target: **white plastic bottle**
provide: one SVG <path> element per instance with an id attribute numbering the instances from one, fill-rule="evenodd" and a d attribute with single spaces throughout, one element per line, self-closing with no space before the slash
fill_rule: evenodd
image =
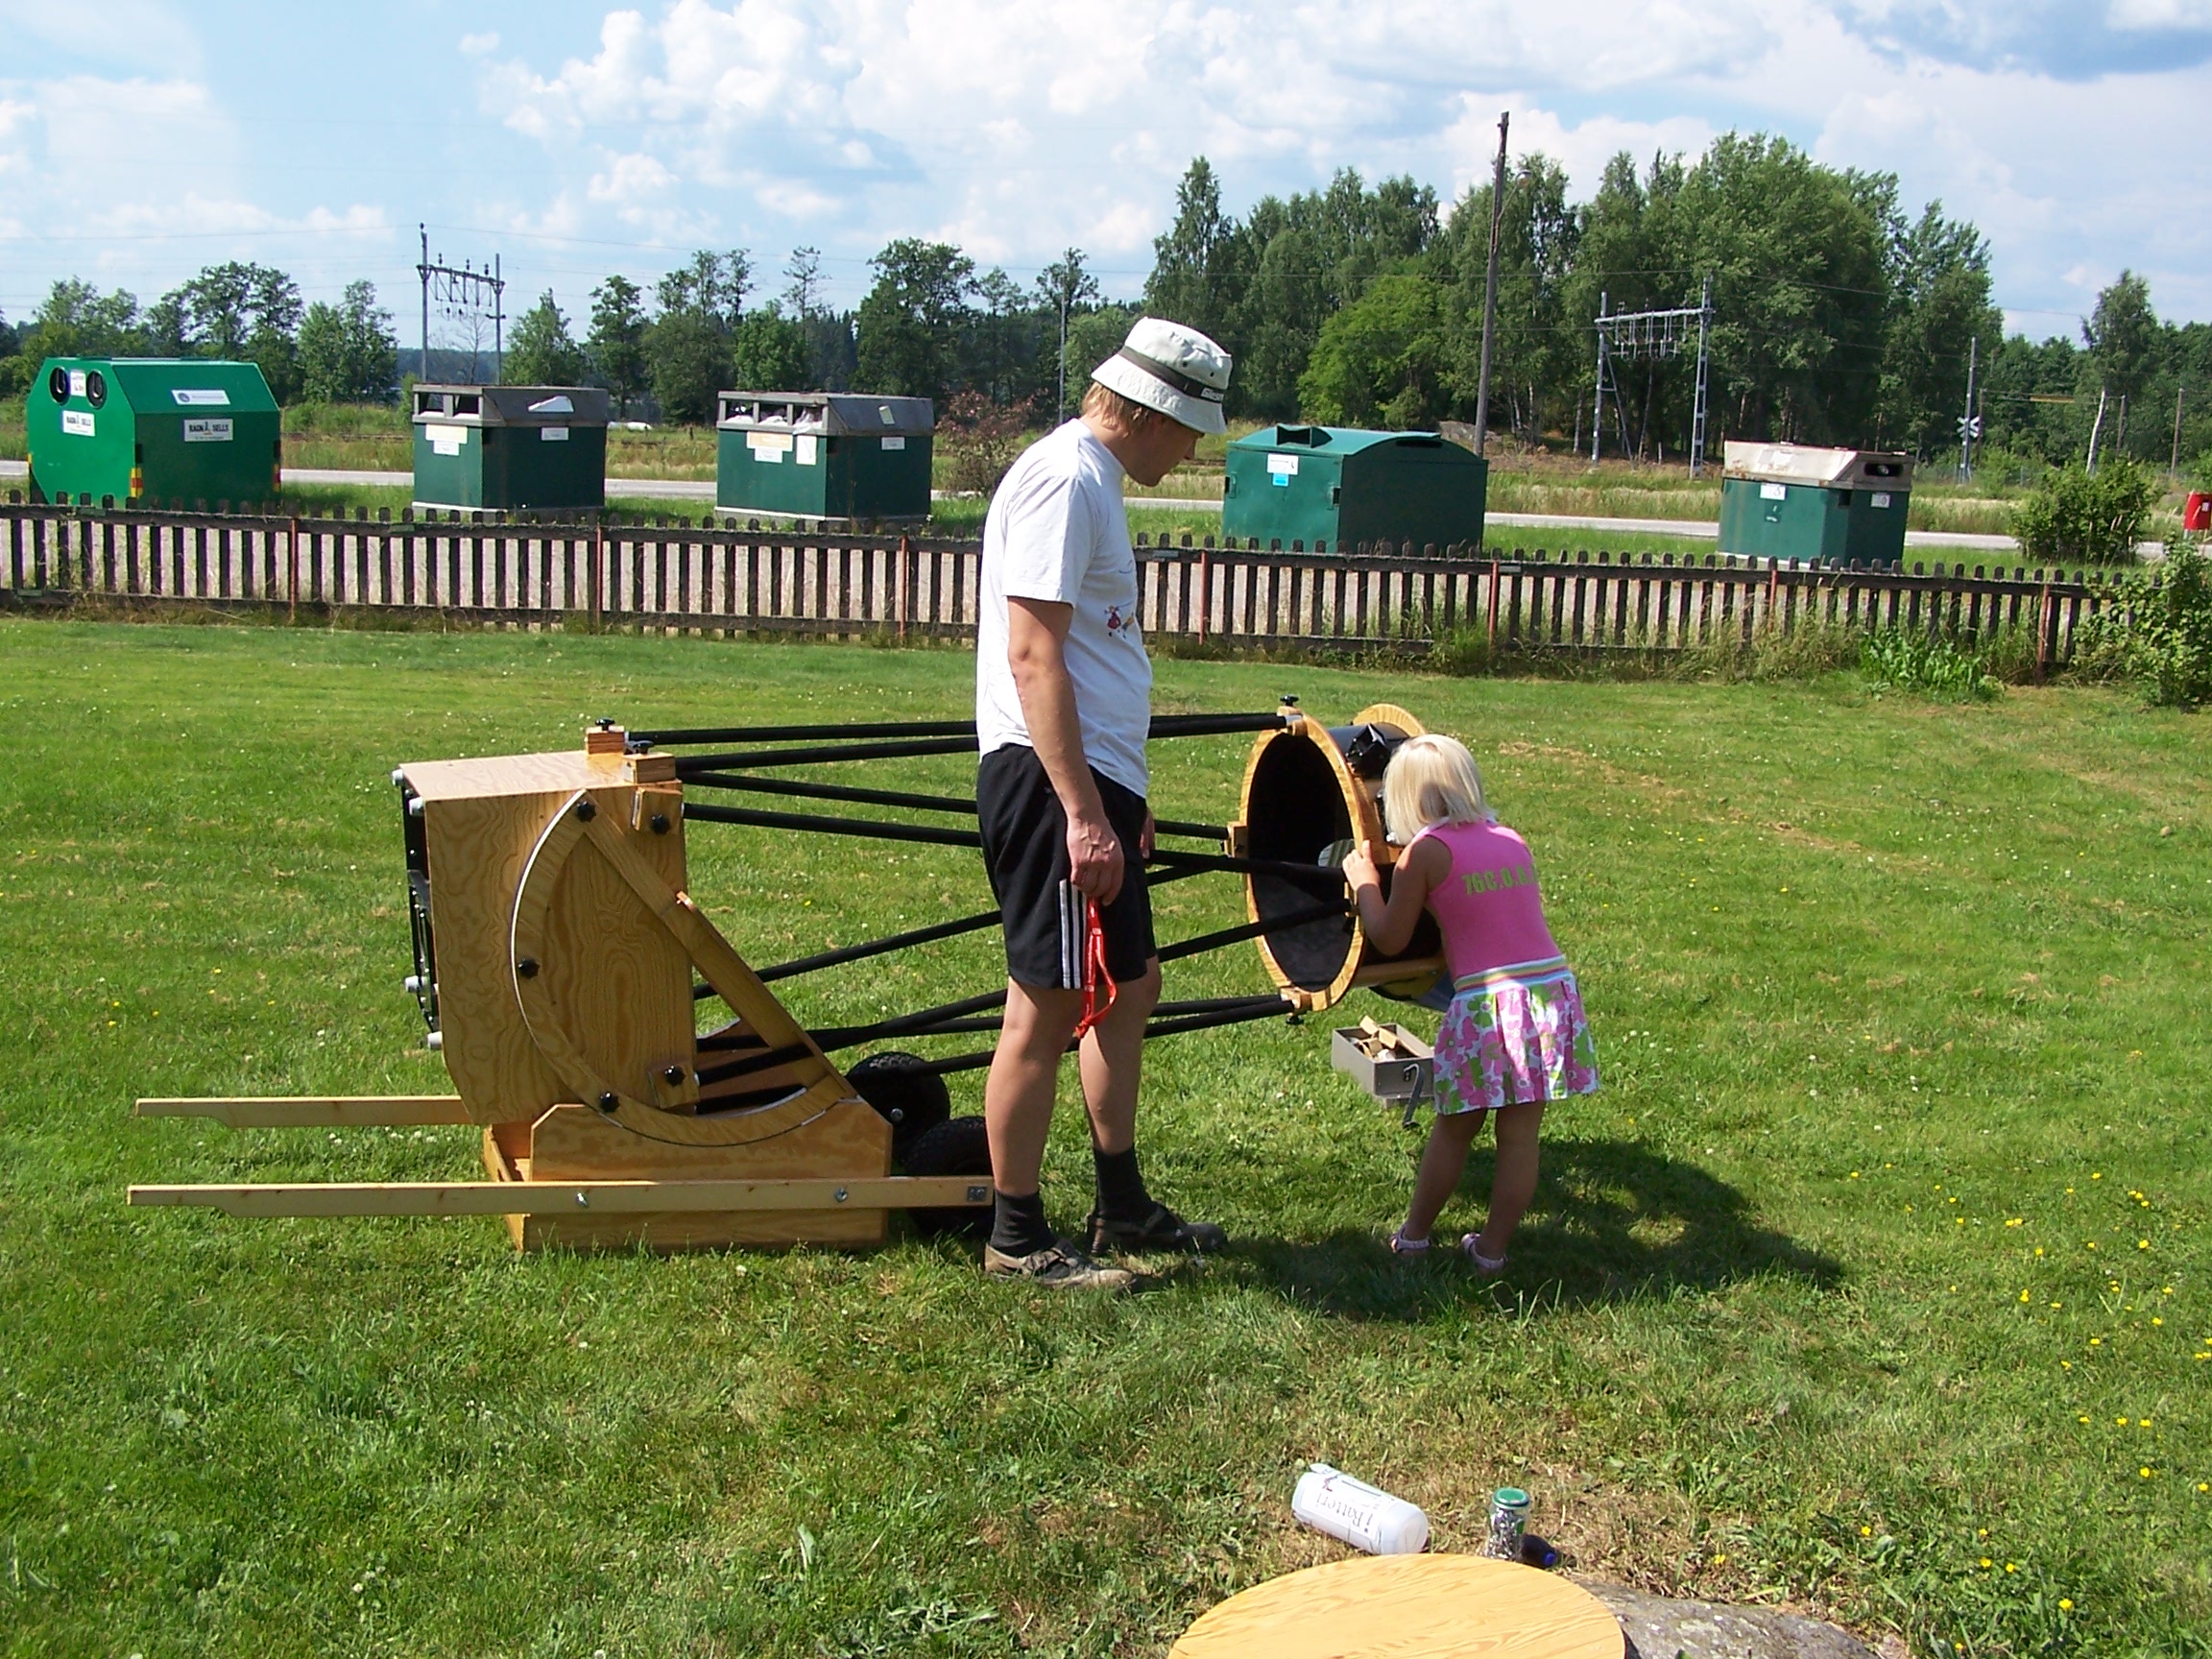
<path id="1" fill-rule="evenodd" d="M 1423 1511 L 1413 1504 L 1318 1462 L 1302 1475 L 1294 1491 L 1292 1506 L 1296 1520 L 1366 1551 L 1382 1555 L 1421 1552 L 1426 1547 L 1431 1527 Z"/>

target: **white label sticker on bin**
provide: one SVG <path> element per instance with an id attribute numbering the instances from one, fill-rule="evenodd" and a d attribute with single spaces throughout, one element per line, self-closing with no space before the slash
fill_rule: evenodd
<path id="1" fill-rule="evenodd" d="M 569 428 L 563 426 L 544 426 L 540 429 L 541 442 L 566 442 L 569 438 Z"/>
<path id="2" fill-rule="evenodd" d="M 795 441 L 794 457 L 796 464 L 810 467 L 817 464 L 819 440 L 813 434 L 799 435 Z"/>
<path id="3" fill-rule="evenodd" d="M 83 397 L 86 396 L 86 371 L 75 370 L 68 373 L 69 393 L 72 397 Z"/>
<path id="4" fill-rule="evenodd" d="M 228 407 L 230 401 L 226 389 L 198 389 L 173 388 L 171 394 L 175 403 L 180 406 L 215 406 Z"/>
<path id="5" fill-rule="evenodd" d="M 61 413 L 61 429 L 64 434 L 95 437 L 95 417 L 91 412 L 64 409 Z"/>
<path id="6" fill-rule="evenodd" d="M 895 450 L 902 450 L 905 446 L 905 438 L 902 435 L 884 436 L 881 440 L 881 448 L 886 451 Z"/>
<path id="7" fill-rule="evenodd" d="M 182 421 L 184 443 L 228 443 L 233 440 L 233 421 L 227 418 L 188 418 Z"/>
<path id="8" fill-rule="evenodd" d="M 749 431 L 746 436 L 746 444 L 757 463 L 781 464 L 794 446 L 793 435 L 787 432 Z"/>
<path id="9" fill-rule="evenodd" d="M 1268 455 L 1266 465 L 1273 484 L 1286 487 L 1288 478 L 1297 474 L 1299 470 L 1299 456 L 1279 453 Z"/>
<path id="10" fill-rule="evenodd" d="M 1787 495 L 1787 487 L 1779 483 L 1763 483 L 1760 489 L 1761 498 L 1768 500 L 1784 500 Z"/>
<path id="11" fill-rule="evenodd" d="M 467 441 L 468 428 L 459 425 L 441 423 L 425 423 L 424 432 L 435 454 L 445 456 L 459 456 Z"/>
<path id="12" fill-rule="evenodd" d="M 1875 508 L 1888 508 L 1891 504 L 1891 495 L 1884 491 L 1872 493 L 1871 504 Z"/>

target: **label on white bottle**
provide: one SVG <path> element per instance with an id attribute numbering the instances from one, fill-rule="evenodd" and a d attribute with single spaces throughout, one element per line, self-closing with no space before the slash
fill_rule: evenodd
<path id="1" fill-rule="evenodd" d="M 1314 1464 L 1299 1479 L 1293 1495 L 1293 1516 L 1302 1523 L 1373 1554 L 1416 1553 L 1426 1549 L 1430 1528 L 1426 1516 L 1417 1506 L 1324 1464 Z"/>

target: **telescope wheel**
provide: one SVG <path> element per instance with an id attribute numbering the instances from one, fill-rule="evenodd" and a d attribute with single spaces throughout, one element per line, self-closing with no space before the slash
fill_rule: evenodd
<path id="1" fill-rule="evenodd" d="M 898 1050 L 885 1050 L 868 1055 L 847 1072 L 847 1077 L 864 1100 L 891 1124 L 894 1159 L 903 1166 L 918 1141 L 950 1118 L 950 1091 L 942 1078 L 920 1056 Z"/>
<path id="2" fill-rule="evenodd" d="M 985 1121 L 981 1117 L 956 1117 L 938 1123 L 918 1138 L 904 1161 L 904 1172 L 910 1176 L 969 1176 L 989 1178 L 992 1168 Z M 926 1237 L 958 1236 L 980 1238 L 988 1235 L 994 1214 L 990 1207 L 976 1208 L 917 1208 L 908 1212 L 916 1230 Z"/>

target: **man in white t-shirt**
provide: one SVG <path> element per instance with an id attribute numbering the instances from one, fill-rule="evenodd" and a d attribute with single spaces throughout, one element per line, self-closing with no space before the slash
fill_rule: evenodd
<path id="1" fill-rule="evenodd" d="M 1221 1228 L 1185 1221 L 1147 1193 L 1133 1138 L 1144 1025 L 1161 988 L 1143 866 L 1152 850 L 1145 754 L 1151 675 L 1139 626 L 1137 571 L 1121 494 L 1124 476 L 1149 487 L 1192 454 L 1200 433 L 1220 434 L 1232 360 L 1211 338 L 1169 321 L 1140 319 L 1121 350 L 1095 370 L 1081 414 L 1025 450 L 996 493 L 984 528 L 977 665 L 978 804 L 985 857 L 1002 912 L 1009 974 L 1008 1005 L 984 1096 L 996 1195 L 986 1271 L 1055 1286 L 1123 1288 L 1134 1276 L 1095 1261 L 1092 1252 L 1218 1248 Z M 1038 1184 L 1063 1053 L 1112 980 L 1112 1003 L 1083 1037 L 1078 1063 L 1092 1128 L 1097 1189 L 1087 1251 L 1046 1225 Z"/>

